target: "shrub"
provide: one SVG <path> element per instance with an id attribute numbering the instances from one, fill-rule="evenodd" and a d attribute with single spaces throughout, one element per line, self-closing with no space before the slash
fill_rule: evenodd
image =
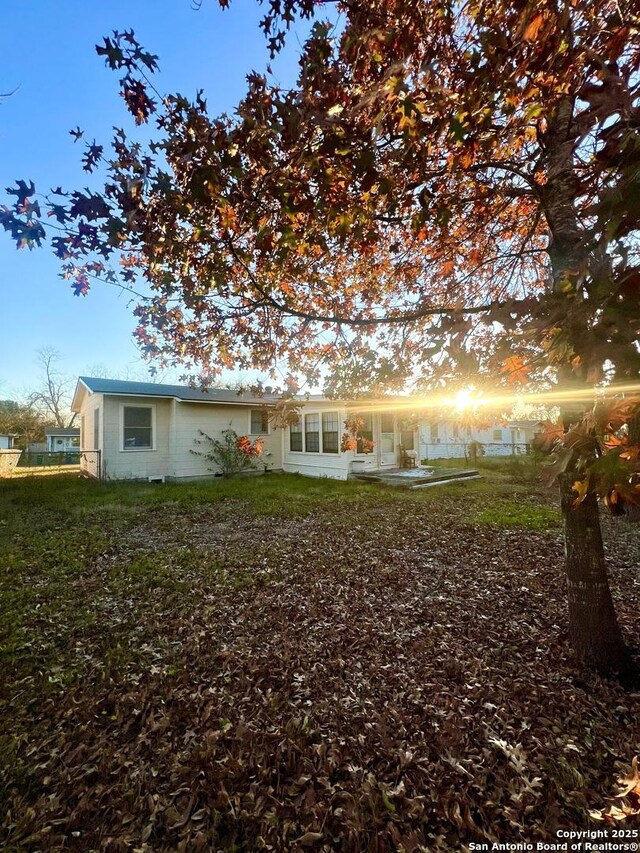
<path id="1" fill-rule="evenodd" d="M 191 452 L 202 457 L 213 464 L 209 469 L 219 471 L 223 477 L 231 477 L 245 471 L 255 468 L 258 460 L 262 454 L 262 442 L 259 438 L 253 442 L 246 436 L 238 436 L 233 429 L 229 428 L 222 432 L 222 440 L 214 438 L 199 429 L 199 433 L 203 438 L 195 439 L 195 443 L 203 447 L 203 450 L 192 450 Z"/>

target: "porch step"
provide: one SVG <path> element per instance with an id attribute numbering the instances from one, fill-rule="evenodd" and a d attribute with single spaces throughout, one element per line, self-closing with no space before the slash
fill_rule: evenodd
<path id="1" fill-rule="evenodd" d="M 447 483 L 477 479 L 482 477 L 476 469 L 462 470 L 445 469 L 429 475 L 425 473 L 425 477 L 408 476 L 397 473 L 386 473 L 382 472 L 370 473 L 360 473 L 352 474 L 351 477 L 360 481 L 383 484 L 406 489 L 426 488 Z"/>
<path id="2" fill-rule="evenodd" d="M 470 480 L 481 479 L 481 476 L 477 470 L 470 470 L 466 471 L 461 471 L 455 474 L 449 474 L 437 475 L 429 479 L 428 481 L 422 480 L 409 487 L 413 489 L 422 488 L 427 488 L 448 483 L 465 481 Z"/>

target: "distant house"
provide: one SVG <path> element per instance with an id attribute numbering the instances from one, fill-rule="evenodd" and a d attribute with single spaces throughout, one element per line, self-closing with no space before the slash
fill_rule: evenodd
<path id="1" fill-rule="evenodd" d="M 460 458 L 468 455 L 472 441 L 482 446 L 482 453 L 489 456 L 517 455 L 527 453 L 535 436 L 543 430 L 542 423 L 534 420 L 518 420 L 492 424 L 482 427 L 465 427 L 456 420 L 425 420 L 420 423 L 419 432 L 420 454 L 422 458 L 430 459 L 443 458 Z"/>
<path id="2" fill-rule="evenodd" d="M 0 450 L 4 450 L 13 449 L 15 436 L 14 434 L 0 434 Z"/>
<path id="3" fill-rule="evenodd" d="M 80 428 L 45 427 L 45 452 L 54 453 L 80 453 Z"/>

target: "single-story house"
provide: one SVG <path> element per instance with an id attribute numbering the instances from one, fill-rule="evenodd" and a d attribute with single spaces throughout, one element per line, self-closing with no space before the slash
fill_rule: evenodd
<path id="1" fill-rule="evenodd" d="M 80 453 L 80 429 L 71 427 L 66 428 L 56 427 L 45 427 L 45 452 L 54 453 Z"/>
<path id="2" fill-rule="evenodd" d="M 14 434 L 0 434 L 0 477 L 10 476 L 17 465 L 21 455 L 21 450 L 14 448 Z"/>
<path id="3" fill-rule="evenodd" d="M 91 475 L 111 479 L 186 480 L 213 476 L 212 463 L 199 454 L 201 433 L 220 439 L 226 428 L 264 443 L 260 464 L 266 470 L 282 470 L 312 476 L 347 480 L 351 474 L 396 469 L 406 462 L 441 456 L 464 456 L 464 445 L 486 436 L 481 430 L 466 436 L 463 441 L 454 441 L 455 432 L 451 426 L 451 442 L 438 442 L 438 453 L 432 452 L 434 438 L 448 438 L 441 421 L 435 426 L 416 419 L 414 398 L 395 398 L 382 401 L 345 401 L 310 396 L 300 401 L 296 422 L 288 426 L 275 426 L 268 416 L 277 399 L 271 396 L 257 397 L 225 389 L 203 389 L 186 386 L 79 377 L 71 409 L 80 415 L 81 466 Z M 513 453 L 515 440 L 523 447 L 529 439 L 523 427 L 501 428 L 501 445 L 505 453 Z M 356 415 L 361 420 L 355 449 L 341 450 L 346 420 Z M 497 440 L 497 426 L 488 436 Z"/>
<path id="4" fill-rule="evenodd" d="M 0 434 L 0 450 L 6 450 L 13 449 L 15 436 L 14 434 Z"/>
<path id="5" fill-rule="evenodd" d="M 390 410 L 388 404 L 356 403 L 315 398 L 302 400 L 297 424 L 278 428 L 269 422 L 268 413 L 277 400 L 273 396 L 255 397 L 230 390 L 213 388 L 205 390 L 188 386 L 123 381 L 83 376 L 79 378 L 71 407 L 80 417 L 81 465 L 88 474 L 110 479 L 180 480 L 212 476 L 211 463 L 196 453 L 202 433 L 218 439 L 224 430 L 231 428 L 238 434 L 263 441 L 262 463 L 266 468 L 345 480 L 355 470 L 384 470 L 398 467 L 400 446 L 417 454 L 417 427 L 405 425 L 401 415 Z M 341 452 L 345 418 L 357 412 L 363 420 L 357 449 Z M 368 442 L 373 442 L 373 452 L 364 452 Z"/>
<path id="6" fill-rule="evenodd" d="M 495 423 L 481 427 L 461 425 L 458 420 L 425 420 L 420 423 L 419 432 L 420 459 L 459 458 L 468 456 L 471 443 L 475 442 L 483 447 L 481 452 L 489 456 L 501 456 L 527 453 L 535 436 L 544 430 L 542 422 L 534 420 L 515 420 L 507 422 Z"/>
<path id="7" fill-rule="evenodd" d="M 188 386 L 114 380 L 84 376 L 79 378 L 71 407 L 80 417 L 81 467 L 89 474 L 108 479 L 186 480 L 213 476 L 209 461 L 194 452 L 202 449 L 197 443 L 204 433 L 214 438 L 220 438 L 223 431 L 230 428 L 238 434 L 264 439 L 262 462 L 270 469 L 282 469 L 280 430 L 271 429 L 264 412 L 273 402 L 272 398 L 256 398 L 230 390 L 210 388 L 206 391 Z"/>

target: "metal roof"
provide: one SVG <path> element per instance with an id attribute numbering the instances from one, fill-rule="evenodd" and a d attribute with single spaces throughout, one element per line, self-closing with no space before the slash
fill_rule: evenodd
<path id="1" fill-rule="evenodd" d="M 125 395 L 173 398 L 184 401 L 219 403 L 234 403 L 240 405 L 257 405 L 264 406 L 275 401 L 273 397 L 255 397 L 229 389 L 210 388 L 205 390 L 185 385 L 176 385 L 118 380 L 80 376 L 79 380 L 92 392 L 113 395 Z"/>

